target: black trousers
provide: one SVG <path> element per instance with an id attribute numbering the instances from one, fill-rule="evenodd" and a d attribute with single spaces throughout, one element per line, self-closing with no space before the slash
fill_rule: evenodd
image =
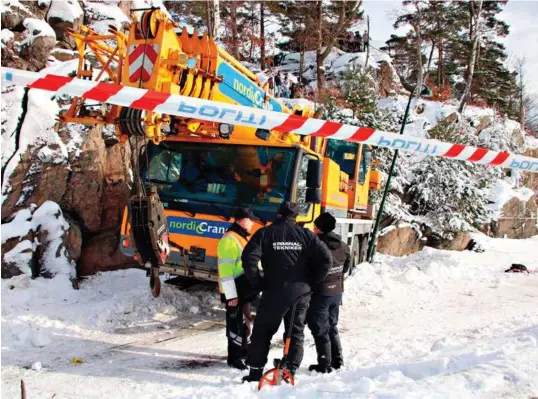
<path id="1" fill-rule="evenodd" d="M 342 299 L 342 294 L 333 296 L 326 296 L 314 294 L 311 299 L 310 306 L 308 312 L 307 320 L 308 326 L 311 331 L 317 346 L 331 342 L 332 343 L 339 339 L 339 334 L 337 325 L 339 316 L 339 310 Z"/>
<path id="2" fill-rule="evenodd" d="M 232 361 L 238 359 L 245 359 L 247 355 L 248 347 L 250 343 L 251 328 L 252 324 L 251 309 L 250 303 L 239 299 L 238 306 L 234 307 L 226 306 L 226 334 L 228 342 L 228 360 Z M 226 302 L 222 295 L 221 300 L 226 303 Z"/>
<path id="3" fill-rule="evenodd" d="M 291 310 L 296 298 L 288 298 L 281 292 L 272 292 L 264 291 L 258 309 L 251 340 L 251 344 L 248 353 L 247 364 L 252 367 L 259 368 L 263 368 L 267 362 L 267 358 L 272 337 L 277 332 L 283 318 L 287 327 L 290 326 Z M 310 295 L 305 295 L 297 302 L 293 324 L 291 327 L 291 340 L 286 367 L 291 371 L 297 370 L 302 362 L 304 351 L 303 352 L 304 330 L 307 312 L 310 301 Z"/>

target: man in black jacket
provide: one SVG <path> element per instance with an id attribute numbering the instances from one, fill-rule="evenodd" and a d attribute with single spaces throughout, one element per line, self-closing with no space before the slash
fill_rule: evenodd
<path id="1" fill-rule="evenodd" d="M 260 381 L 266 361 L 272 337 L 277 331 L 282 320 L 300 296 L 304 296 L 297 302 L 287 363 L 284 367 L 293 374 L 302 362 L 303 352 L 304 328 L 309 304 L 311 287 L 324 279 L 332 265 L 331 255 L 327 247 L 308 229 L 298 226 L 295 221 L 300 209 L 295 203 L 287 202 L 281 205 L 278 212 L 278 220 L 271 225 L 257 231 L 244 249 L 242 256 L 242 262 L 246 277 L 252 286 L 263 286 L 263 292 L 255 321 L 246 363 L 250 366 L 250 374 L 242 380 L 247 381 Z M 260 259 L 264 274 L 264 280 L 261 284 L 258 263 Z"/>
<path id="2" fill-rule="evenodd" d="M 331 372 L 331 368 L 339 369 L 343 364 L 342 349 L 337 326 L 340 306 L 342 300 L 343 286 L 343 276 L 349 269 L 351 260 L 349 246 L 341 241 L 341 237 L 333 232 L 336 226 L 336 220 L 330 213 L 322 213 L 314 222 L 314 232 L 330 249 L 333 261 L 332 267 L 324 280 L 314 288 L 307 317 L 307 322 L 315 341 L 318 364 L 309 366 L 309 370 L 324 373 Z"/>

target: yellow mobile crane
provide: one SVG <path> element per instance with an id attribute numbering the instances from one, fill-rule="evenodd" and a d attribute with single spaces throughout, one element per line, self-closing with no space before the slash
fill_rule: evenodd
<path id="1" fill-rule="evenodd" d="M 120 246 L 123 253 L 135 259 L 149 270 L 153 295 L 158 296 L 160 289 L 159 272 L 213 281 L 217 280 L 217 243 L 231 223 L 231 216 L 236 206 L 249 206 L 259 220 L 255 224 L 254 231 L 274 220 L 279 206 L 284 201 L 294 201 L 302 206 L 297 222 L 309 226 L 321 212 L 328 211 L 338 219 L 337 233 L 352 247 L 353 266 L 365 260 L 369 236 L 373 223 L 368 207 L 369 188 L 379 188 L 380 173 L 371 168 L 370 147 L 360 144 L 205 121 L 161 114 L 113 105 L 96 110 L 82 98 L 74 98 L 71 107 L 62 117 L 63 122 L 115 124 L 119 142 L 124 143 L 131 137 L 144 143 L 135 163 L 135 189 L 122 221 Z M 185 28 L 181 30 L 160 9 L 134 9 L 139 15 L 136 21 L 125 25 L 122 32 L 111 25 L 108 34 L 102 35 L 85 26 L 73 33 L 79 54 L 78 78 L 99 80 L 106 73 L 113 83 L 226 103 L 243 105 L 310 117 L 314 111 L 308 107 L 295 106 L 292 110 L 270 95 L 258 77 L 216 44 L 207 34 L 189 34 Z M 138 101 L 155 101 L 155 98 L 143 98 Z"/>

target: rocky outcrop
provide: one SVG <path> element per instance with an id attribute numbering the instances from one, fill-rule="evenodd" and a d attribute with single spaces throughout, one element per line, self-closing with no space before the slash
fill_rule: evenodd
<path id="1" fill-rule="evenodd" d="M 378 239 L 376 248 L 377 252 L 389 255 L 398 256 L 408 255 L 416 252 L 422 249 L 424 245 L 420 239 L 420 235 L 415 228 L 406 223 L 394 226 L 390 226 L 382 231 Z"/>
<path id="2" fill-rule="evenodd" d="M 80 258 L 82 249 L 90 243 L 94 243 L 90 253 L 96 253 L 84 266 L 85 274 L 97 271 L 99 263 L 109 268 L 125 266 L 128 262 L 113 251 L 98 252 L 98 247 L 104 245 L 119 246 L 116 238 L 113 243 L 103 243 L 112 236 L 100 236 L 103 230 L 118 230 L 124 207 L 130 195 L 130 149 L 128 144 L 117 144 L 106 148 L 101 137 L 101 128 L 97 127 L 84 132 L 84 136 L 80 149 L 70 154 L 65 162 L 53 163 L 51 158 L 40 158 L 39 154 L 43 147 L 31 147 L 23 153 L 22 158 L 9 179 L 10 189 L 2 206 L 2 219 L 5 223 L 19 210 L 27 208 L 34 204 L 39 206 L 48 200 L 60 204 L 62 208 L 72 218 L 66 218 L 69 227 L 66 231 L 64 247 L 70 260 L 76 261 Z M 48 249 L 44 247 L 30 251 L 29 267 L 36 267 Z M 26 236 L 2 244 L 2 253 L 8 252 L 21 242 L 32 239 Z M 3 268 L 3 276 L 13 276 L 21 272 L 7 262 Z M 65 129 L 61 129 L 61 136 L 66 140 L 69 136 Z M 101 238 L 94 240 L 94 235 Z M 40 242 L 47 237 L 40 237 Z M 92 259 L 100 259 L 92 263 Z"/>
<path id="3" fill-rule="evenodd" d="M 122 254 L 119 248 L 119 234 L 114 231 L 107 231 L 92 237 L 86 242 L 82 252 L 81 260 L 79 264 L 79 272 L 81 276 L 93 274 L 97 272 L 115 270 L 128 267 L 138 266 L 132 258 L 127 257 Z"/>
<path id="4" fill-rule="evenodd" d="M 379 64 L 379 69 L 377 73 L 377 77 L 378 93 L 381 98 L 393 97 L 399 94 L 403 89 L 403 87 L 395 69 L 391 64 L 385 61 L 381 61 Z"/>
<path id="5" fill-rule="evenodd" d="M 496 221 L 491 222 L 483 228 L 483 232 L 491 236 L 500 238 L 504 237 L 511 238 L 528 238 L 538 234 L 538 221 L 537 217 L 538 213 L 538 196 L 534 194 L 528 201 L 524 201 L 517 198 L 513 198 L 506 203 L 502 209 L 502 216 Z"/>

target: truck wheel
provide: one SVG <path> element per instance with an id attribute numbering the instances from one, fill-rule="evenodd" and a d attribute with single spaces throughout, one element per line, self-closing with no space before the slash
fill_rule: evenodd
<path id="1" fill-rule="evenodd" d="M 359 264 L 367 261 L 368 247 L 368 235 L 364 235 L 360 237 L 360 244 L 359 259 Z"/>
<path id="2" fill-rule="evenodd" d="M 360 236 L 356 235 L 353 239 L 353 242 L 351 250 L 351 264 L 348 275 L 352 275 L 353 272 L 355 268 L 359 263 L 360 249 Z"/>

